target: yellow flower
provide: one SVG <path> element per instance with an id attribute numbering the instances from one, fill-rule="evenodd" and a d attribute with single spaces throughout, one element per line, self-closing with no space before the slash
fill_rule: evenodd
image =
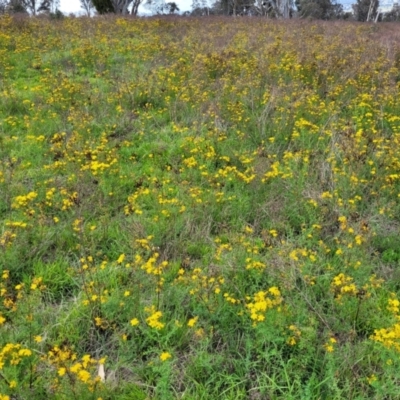
<path id="1" fill-rule="evenodd" d="M 79 372 L 82 368 L 82 364 L 81 363 L 77 363 L 75 364 L 70 368 L 71 372 L 75 373 L 75 374 Z"/>
<path id="2" fill-rule="evenodd" d="M 35 336 L 34 339 L 34 341 L 37 343 L 39 343 L 43 340 L 41 336 L 37 335 L 39 336 Z"/>
<path id="3" fill-rule="evenodd" d="M 84 355 L 82 358 L 82 362 L 83 368 L 88 368 L 86 367 L 90 364 L 91 360 L 91 359 L 90 355 Z"/>
<path id="4" fill-rule="evenodd" d="M 326 198 L 331 198 L 334 196 L 329 192 L 324 192 L 321 194 L 321 198 L 325 199 Z"/>
<path id="5" fill-rule="evenodd" d="M 130 322 L 131 326 L 137 326 L 139 324 L 139 320 L 137 318 L 133 318 Z"/>
<path id="6" fill-rule="evenodd" d="M 117 262 L 117 264 L 121 264 L 124 260 L 125 258 L 125 254 L 121 254 L 118 259 Z"/>
<path id="7" fill-rule="evenodd" d="M 276 296 L 276 297 L 281 295 L 279 289 L 276 287 L 272 287 L 269 289 L 269 293 L 270 293 L 275 296 Z"/>
<path id="8" fill-rule="evenodd" d="M 254 231 L 251 227 L 247 226 L 245 226 L 244 230 L 245 232 L 250 234 L 254 232 Z"/>
<path id="9" fill-rule="evenodd" d="M 199 330 L 198 328 L 195 332 L 196 337 L 201 338 L 205 335 L 205 333 L 203 329 L 201 327 Z"/>
<path id="10" fill-rule="evenodd" d="M 17 382 L 15 380 L 11 380 L 13 381 L 10 381 L 9 386 L 11 388 L 15 388 L 17 386 Z"/>
<path id="11" fill-rule="evenodd" d="M 88 371 L 84 370 L 80 370 L 78 373 L 78 379 L 85 383 L 88 382 L 91 377 L 90 373 Z"/>
<path id="12" fill-rule="evenodd" d="M 66 368 L 64 367 L 62 367 L 58 369 L 58 375 L 61 377 L 65 375 L 66 373 Z"/>
<path id="13" fill-rule="evenodd" d="M 324 346 L 326 350 L 326 351 L 330 353 L 334 351 L 334 347 L 331 345 L 326 345 Z"/>
<path id="14" fill-rule="evenodd" d="M 336 339 L 332 337 L 331 337 L 328 342 L 324 344 L 324 347 L 327 352 L 332 353 L 334 351 L 334 347 L 333 345 L 337 343 Z"/>
<path id="15" fill-rule="evenodd" d="M 162 312 L 160 311 L 155 311 L 155 309 L 154 308 L 154 313 L 147 318 L 146 319 L 147 324 L 152 328 L 159 330 L 163 328 L 165 325 L 165 324 L 158 320 L 162 317 Z"/>
<path id="16" fill-rule="evenodd" d="M 197 316 L 195 317 L 190 319 L 187 324 L 188 327 L 193 327 L 197 322 L 198 318 Z"/>
<path id="17" fill-rule="evenodd" d="M 163 361 L 163 362 L 172 357 L 172 355 L 168 352 L 163 352 L 160 356 L 160 360 Z"/>
<path id="18" fill-rule="evenodd" d="M 278 236 L 278 234 L 277 230 L 273 229 L 269 230 L 269 232 L 274 238 Z"/>
<path id="19" fill-rule="evenodd" d="M 293 346 L 297 343 L 294 337 L 290 337 L 289 339 L 288 337 L 287 344 L 288 344 L 292 346 Z"/>

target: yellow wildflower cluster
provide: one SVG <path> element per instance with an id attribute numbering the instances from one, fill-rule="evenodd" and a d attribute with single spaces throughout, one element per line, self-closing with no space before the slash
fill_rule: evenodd
<path id="1" fill-rule="evenodd" d="M 254 260 L 251 258 L 247 258 L 246 261 L 246 268 L 247 270 L 254 269 L 261 270 L 266 268 L 266 265 L 260 261 Z"/>
<path id="2" fill-rule="evenodd" d="M 339 302 L 343 296 L 356 296 L 359 291 L 353 280 L 353 278 L 343 273 L 341 273 L 335 276 L 331 284 L 331 290 L 335 293 L 335 297 Z"/>
<path id="3" fill-rule="evenodd" d="M 337 342 L 337 340 L 335 338 L 331 337 L 324 345 L 325 350 L 329 353 L 331 353 L 335 350 L 335 346 Z"/>
<path id="4" fill-rule="evenodd" d="M 148 238 L 138 239 L 137 240 L 136 238 L 135 243 L 137 246 L 146 250 L 150 250 L 151 249 L 150 245 L 153 238 L 152 234 L 146 237 Z"/>
<path id="5" fill-rule="evenodd" d="M 2 369 L 7 361 L 12 365 L 18 365 L 21 361 L 23 357 L 28 357 L 32 355 L 32 351 L 28 349 L 23 347 L 19 344 L 15 344 L 9 343 L 2 348 L 0 352 L 0 369 Z"/>
<path id="6" fill-rule="evenodd" d="M 99 365 L 104 364 L 105 358 L 97 360 L 86 354 L 79 360 L 77 356 L 73 351 L 66 347 L 60 347 L 56 346 L 47 352 L 46 356 L 42 357 L 57 370 L 58 379 L 56 379 L 55 384 L 57 386 L 61 384 L 60 379 L 67 378 L 68 380 L 75 379 L 87 385 L 91 391 L 92 391 L 95 386 L 99 384 L 100 378 L 96 373 L 96 367 Z"/>
<path id="7" fill-rule="evenodd" d="M 371 337 L 372 340 L 382 343 L 385 347 L 389 348 L 393 348 L 400 353 L 400 323 L 395 323 L 394 325 L 388 328 L 383 328 L 374 330 L 374 334 Z"/>
<path id="8" fill-rule="evenodd" d="M 9 230 L 7 230 L 3 232 L 0 237 L 0 247 L 6 247 L 11 246 L 11 245 L 17 236 L 17 234 Z"/>
<path id="9" fill-rule="evenodd" d="M 388 304 L 387 308 L 390 312 L 394 314 L 398 314 L 400 310 L 400 301 L 396 298 L 392 299 L 390 299 L 388 300 Z"/>
<path id="10" fill-rule="evenodd" d="M 164 261 L 157 263 L 157 261 L 159 257 L 159 253 L 154 253 L 141 267 L 141 269 L 146 271 L 147 274 L 152 275 L 161 275 L 166 267 L 168 266 L 168 261 Z"/>
<path id="11" fill-rule="evenodd" d="M 287 343 L 292 346 L 293 346 L 299 342 L 301 335 L 301 330 L 295 325 L 290 325 L 288 329 L 289 329 L 290 333 L 290 337 L 287 339 Z"/>
<path id="12" fill-rule="evenodd" d="M 271 309 L 276 308 L 279 310 L 279 305 L 284 301 L 279 290 L 277 287 L 272 287 L 265 291 L 260 291 L 255 294 L 253 298 L 249 297 L 247 298 L 248 302 L 246 304 L 247 309 L 249 310 L 250 316 L 254 324 L 256 324 L 265 320 L 266 312 Z"/>
<path id="13" fill-rule="evenodd" d="M 400 302 L 397 298 L 396 293 L 391 293 L 391 298 L 388 299 L 388 303 L 386 308 L 393 316 L 396 322 L 391 326 L 387 328 L 375 329 L 371 339 L 375 341 L 380 343 L 387 348 L 392 348 L 399 352 L 400 352 Z"/>
<path id="14" fill-rule="evenodd" d="M 164 362 L 165 361 L 171 358 L 173 356 L 168 352 L 163 352 L 162 354 L 161 352 L 160 359 L 160 360 Z"/>
<path id="15" fill-rule="evenodd" d="M 26 207 L 31 202 L 38 196 L 38 193 L 33 191 L 25 195 L 21 195 L 14 198 L 13 203 L 13 208 L 17 208 L 15 209 Z"/>
<path id="16" fill-rule="evenodd" d="M 195 317 L 190 319 L 189 320 L 187 324 L 187 326 L 192 328 L 193 327 L 195 326 L 198 320 L 198 316 Z"/>
<path id="17" fill-rule="evenodd" d="M 146 321 L 149 326 L 154 329 L 159 330 L 163 329 L 165 327 L 165 323 L 161 322 L 160 319 L 161 319 L 163 315 L 161 311 L 157 311 L 155 307 L 156 306 L 145 307 L 145 312 L 149 314 L 149 317 L 146 318 Z"/>

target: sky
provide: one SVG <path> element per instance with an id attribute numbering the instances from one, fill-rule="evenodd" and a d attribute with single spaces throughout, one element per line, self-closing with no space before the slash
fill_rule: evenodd
<path id="1" fill-rule="evenodd" d="M 77 14 L 82 13 L 82 9 L 80 7 L 80 1 L 78 0 L 60 0 L 60 7 L 59 7 L 62 12 L 66 14 L 72 13 Z M 191 8 L 192 0 L 175 0 L 175 1 L 180 9 L 180 11 L 184 11 L 192 9 Z M 139 14 L 144 14 L 149 13 L 145 8 L 141 7 L 139 10 Z"/>

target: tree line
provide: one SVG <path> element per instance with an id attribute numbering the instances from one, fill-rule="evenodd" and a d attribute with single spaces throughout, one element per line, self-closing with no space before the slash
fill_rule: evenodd
<path id="1" fill-rule="evenodd" d="M 325 20 L 346 19 L 350 19 L 358 21 L 400 21 L 400 6 L 396 3 L 394 3 L 391 10 L 383 12 L 379 11 L 379 0 L 357 0 L 352 6 L 352 11 L 345 11 L 342 4 L 334 0 L 216 0 L 211 5 L 207 4 L 208 0 L 193 0 L 191 15 L 250 15 L 267 16 L 273 18 L 307 18 Z"/>
<path id="2" fill-rule="evenodd" d="M 98 14 L 102 15 L 111 13 L 123 15 L 137 15 L 139 6 L 144 3 L 154 14 L 172 14 L 179 11 L 178 5 L 174 2 L 167 2 L 164 0 L 80 0 L 80 4 L 81 8 L 87 16 Z M 60 0 L 0 0 L 0 14 L 9 13 L 23 13 L 32 15 L 45 14 L 49 14 L 58 17 L 64 16 L 59 9 L 60 4 Z"/>
<path id="3" fill-rule="evenodd" d="M 32 15 L 36 15 L 40 13 L 45 13 L 56 12 L 58 8 L 59 4 L 59 0 L 0 0 L 0 12 L 5 13 L 5 12 L 14 13 L 28 13 Z"/>
<path id="4" fill-rule="evenodd" d="M 285 19 L 292 18 L 308 18 L 325 20 L 342 19 L 353 19 L 359 21 L 400 21 L 400 7 L 396 2 L 391 10 L 383 13 L 379 11 L 379 0 L 356 0 L 352 7 L 352 12 L 345 12 L 342 5 L 335 0 L 192 0 L 192 11 L 186 11 L 185 15 L 201 16 L 212 15 L 220 15 L 237 16 L 241 15 L 256 16 Z M 98 14 L 104 14 L 137 15 L 139 8 L 142 4 L 154 14 L 173 14 L 180 11 L 175 1 L 157 0 L 80 0 L 81 7 L 87 16 Z M 0 13 L 28 13 L 33 16 L 44 12 L 57 17 L 63 16 L 59 9 L 59 0 L 0 0 Z"/>

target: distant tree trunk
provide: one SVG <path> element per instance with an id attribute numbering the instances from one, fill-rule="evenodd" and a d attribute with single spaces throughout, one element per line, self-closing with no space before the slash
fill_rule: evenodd
<path id="1" fill-rule="evenodd" d="M 36 0 L 21 0 L 21 4 L 27 9 L 27 11 L 32 13 L 32 15 L 36 15 Z"/>
<path id="2" fill-rule="evenodd" d="M 291 11 L 293 7 L 293 0 L 271 0 L 270 4 L 271 4 L 272 8 L 275 12 L 278 17 L 278 18 L 289 19 L 291 15 Z"/>
<path id="3" fill-rule="evenodd" d="M 128 8 L 132 2 L 132 0 L 111 0 L 114 10 L 115 13 L 124 15 L 129 14 L 129 12 Z"/>
<path id="4" fill-rule="evenodd" d="M 376 0 L 371 0 L 368 12 L 367 18 L 367 22 L 368 22 L 373 18 L 374 8 L 374 7 Z"/>
<path id="5" fill-rule="evenodd" d="M 354 14 L 357 21 L 373 21 L 376 17 L 378 12 L 379 4 L 379 0 L 357 0 L 357 3 L 353 5 Z"/>
<path id="6" fill-rule="evenodd" d="M 140 5 L 143 1 L 144 0 L 133 0 L 131 14 L 136 16 L 138 12 L 138 9 Z"/>
<path id="7" fill-rule="evenodd" d="M 285 3 L 283 5 L 282 15 L 284 19 L 286 19 L 290 18 L 290 7 L 288 1 L 285 1 Z"/>
<path id="8" fill-rule="evenodd" d="M 92 0 L 80 0 L 81 8 L 85 11 L 87 16 L 89 17 L 91 16 L 91 12 L 94 7 Z"/>

